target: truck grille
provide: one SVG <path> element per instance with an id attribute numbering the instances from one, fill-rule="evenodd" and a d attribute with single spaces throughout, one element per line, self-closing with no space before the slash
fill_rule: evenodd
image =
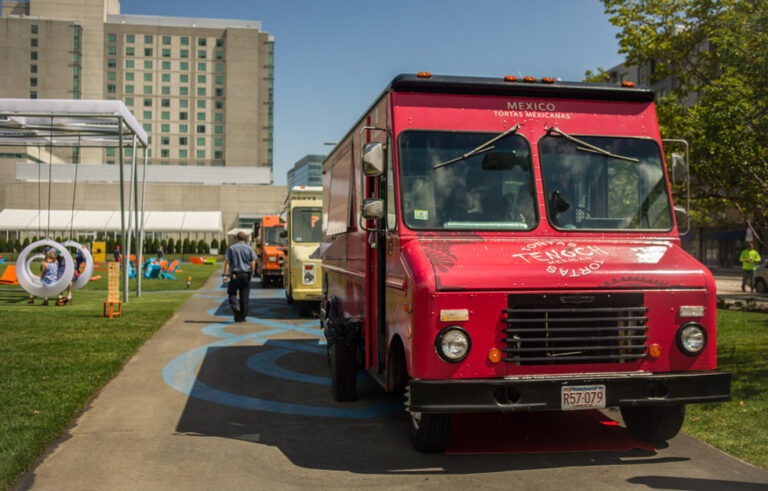
<path id="1" fill-rule="evenodd" d="M 521 365 L 558 365 L 588 363 L 629 363 L 645 358 L 647 354 L 647 310 L 642 293 L 624 294 L 534 294 L 510 295 L 504 321 L 506 325 L 504 329 L 504 361 Z"/>

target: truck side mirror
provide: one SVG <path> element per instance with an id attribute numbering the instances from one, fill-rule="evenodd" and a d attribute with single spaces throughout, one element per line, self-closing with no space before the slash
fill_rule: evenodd
<path id="1" fill-rule="evenodd" d="M 284 230 L 280 231 L 279 236 L 282 238 L 286 238 L 288 237 L 288 233 L 287 230 L 283 229 Z"/>
<path id="2" fill-rule="evenodd" d="M 672 166 L 671 171 L 673 184 L 682 184 L 688 181 L 688 167 L 687 162 L 684 155 L 677 153 L 672 153 Z"/>
<path id="3" fill-rule="evenodd" d="M 381 176 L 384 172 L 384 145 L 381 143 L 369 143 L 364 146 L 362 159 L 363 163 L 363 172 L 365 176 L 372 177 Z"/>
<path id="4" fill-rule="evenodd" d="M 385 213 L 384 200 L 380 198 L 368 198 L 363 201 L 362 210 L 362 218 L 369 220 L 379 220 L 383 218 Z"/>

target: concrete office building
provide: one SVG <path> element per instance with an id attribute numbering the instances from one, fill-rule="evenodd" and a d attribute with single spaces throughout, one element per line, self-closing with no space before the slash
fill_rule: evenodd
<path id="1" fill-rule="evenodd" d="M 255 21 L 121 15 L 119 0 L 3 0 L 0 22 L 0 61 L 6 69 L 0 75 L 0 91 L 5 98 L 57 99 L 121 99 L 146 131 L 150 139 L 145 208 L 157 211 L 221 211 L 223 233 L 232 228 L 247 227 L 259 216 L 278 212 L 285 195 L 285 186 L 273 186 L 273 127 L 274 39 Z M 57 179 L 52 185 L 50 208 L 66 203 L 85 210 L 118 209 L 117 169 L 120 158 L 115 148 L 38 148 L 0 147 L 0 204 L 5 209 L 38 209 L 40 183 L 35 179 L 41 166 L 78 163 L 83 165 L 75 184 L 69 176 L 75 173 L 57 172 Z M 125 149 L 126 162 L 130 162 L 132 149 Z M 95 166 L 113 167 L 109 171 Z"/>

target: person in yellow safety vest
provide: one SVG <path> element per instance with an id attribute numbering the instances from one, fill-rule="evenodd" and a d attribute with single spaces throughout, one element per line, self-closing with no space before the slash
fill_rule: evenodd
<path id="1" fill-rule="evenodd" d="M 747 242 L 747 246 L 741 253 L 739 259 L 743 266 L 743 273 L 741 290 L 746 292 L 745 285 L 749 284 L 750 290 L 753 293 L 755 289 L 755 269 L 760 264 L 761 258 L 758 252 L 755 250 L 753 242 Z"/>

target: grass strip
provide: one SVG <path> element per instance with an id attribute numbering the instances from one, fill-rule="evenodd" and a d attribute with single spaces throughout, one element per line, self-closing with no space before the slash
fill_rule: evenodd
<path id="1" fill-rule="evenodd" d="M 718 364 L 721 369 L 732 371 L 732 400 L 724 403 L 700 404 L 689 405 L 683 431 L 727 453 L 759 467 L 768 469 L 768 415 L 768 314 L 753 312 L 726 310 L 718 310 Z"/>
<path id="2" fill-rule="evenodd" d="M 27 304 L 27 294 L 18 286 L 0 286 L 0 438 L 0 489 L 8 489 L 67 428 L 95 394 L 116 375 L 138 348 L 160 328 L 217 268 L 208 266 L 184 264 L 184 273 L 176 275 L 176 280 L 142 280 L 142 297 L 131 296 L 123 308 L 123 317 L 110 319 L 102 316 L 103 302 L 106 298 L 107 274 L 73 294 L 73 303 L 57 307 L 53 298 L 47 307 L 37 298 L 34 304 Z M 191 277 L 190 289 L 186 287 L 187 277 Z"/>

